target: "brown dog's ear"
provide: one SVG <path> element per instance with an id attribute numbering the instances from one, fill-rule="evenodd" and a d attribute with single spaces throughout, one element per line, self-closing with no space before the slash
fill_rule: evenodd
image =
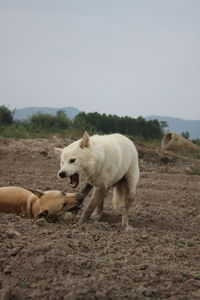
<path id="1" fill-rule="evenodd" d="M 88 133 L 87 132 L 86 130 L 80 142 L 80 147 L 82 148 L 89 147 L 89 143 L 90 137 Z"/>
<path id="2" fill-rule="evenodd" d="M 41 198 L 43 194 L 43 192 L 36 190 L 29 189 L 29 191 L 36 195 L 38 198 Z"/>
<path id="3" fill-rule="evenodd" d="M 56 156 L 60 156 L 63 150 L 64 149 L 54 147 L 54 153 Z"/>

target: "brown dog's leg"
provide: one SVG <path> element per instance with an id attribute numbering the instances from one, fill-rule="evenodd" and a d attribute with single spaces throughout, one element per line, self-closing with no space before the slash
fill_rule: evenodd
<path id="1" fill-rule="evenodd" d="M 89 203 L 85 209 L 82 216 L 80 220 L 80 223 L 84 223 L 83 222 L 88 220 L 90 217 L 96 206 L 97 207 L 101 209 L 103 206 L 103 202 L 104 198 L 106 195 L 107 189 L 104 187 L 97 187 L 94 192 L 89 202 Z"/>

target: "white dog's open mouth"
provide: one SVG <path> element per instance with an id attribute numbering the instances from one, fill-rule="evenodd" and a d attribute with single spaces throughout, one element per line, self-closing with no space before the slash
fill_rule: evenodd
<path id="1" fill-rule="evenodd" d="M 76 173 L 70 176 L 70 181 L 69 185 L 73 188 L 76 188 L 79 184 L 79 175 Z"/>

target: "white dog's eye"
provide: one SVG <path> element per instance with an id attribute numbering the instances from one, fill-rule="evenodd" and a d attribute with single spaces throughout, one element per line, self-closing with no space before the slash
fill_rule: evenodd
<path id="1" fill-rule="evenodd" d="M 74 158 L 72 159 L 71 160 L 70 158 L 69 163 L 73 163 L 77 160 Z"/>

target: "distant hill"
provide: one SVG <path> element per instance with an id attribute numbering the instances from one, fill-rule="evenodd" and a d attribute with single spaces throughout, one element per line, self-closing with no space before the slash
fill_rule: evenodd
<path id="1" fill-rule="evenodd" d="M 70 119 L 72 119 L 80 112 L 77 108 L 71 107 L 56 108 L 46 107 L 23 107 L 25 108 L 17 109 L 16 110 L 14 114 L 14 119 L 17 120 L 24 120 L 36 113 L 40 112 L 41 113 L 47 114 L 56 115 L 57 111 L 59 110 L 63 110 Z"/>
<path id="2" fill-rule="evenodd" d="M 200 138 L 200 120 L 188 120 L 177 118 L 168 117 L 153 115 L 149 116 L 148 116 L 144 119 L 151 120 L 156 119 L 159 121 L 166 121 L 169 126 L 165 128 L 165 131 L 173 131 L 179 134 L 180 134 L 187 131 L 189 132 L 190 136 L 189 138 L 192 139 Z"/>

